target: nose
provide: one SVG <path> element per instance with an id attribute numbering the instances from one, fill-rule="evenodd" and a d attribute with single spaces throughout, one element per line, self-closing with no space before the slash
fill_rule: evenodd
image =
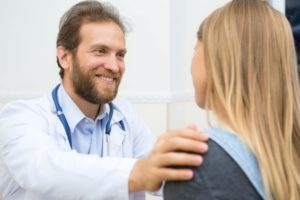
<path id="1" fill-rule="evenodd" d="M 106 69 L 107 69 L 115 73 L 118 73 L 120 70 L 120 64 L 116 56 L 114 55 L 112 55 L 108 57 L 106 62 L 104 66 L 105 68 Z"/>

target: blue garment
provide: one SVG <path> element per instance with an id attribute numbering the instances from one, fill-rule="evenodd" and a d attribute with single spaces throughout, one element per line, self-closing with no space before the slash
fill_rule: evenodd
<path id="1" fill-rule="evenodd" d="M 260 195 L 264 198 L 262 199 L 267 199 L 266 195 L 262 181 L 259 167 L 256 159 L 252 152 L 248 149 L 236 135 L 228 131 L 223 130 L 219 129 L 206 129 L 205 131 L 209 136 L 209 137 L 221 146 L 235 161 L 241 168 Z"/>
<path id="2" fill-rule="evenodd" d="M 62 84 L 58 91 L 58 96 L 59 102 L 64 109 L 64 114 L 70 127 L 73 147 L 77 152 L 87 154 L 95 154 L 103 156 L 103 135 L 105 134 L 104 129 L 108 119 L 109 106 L 106 104 L 101 107 L 98 115 L 95 121 L 85 116 L 72 100 L 66 92 Z M 123 115 L 116 110 L 113 117 L 123 118 Z"/>

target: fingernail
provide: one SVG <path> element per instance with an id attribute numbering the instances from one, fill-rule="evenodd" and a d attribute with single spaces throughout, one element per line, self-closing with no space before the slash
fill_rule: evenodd
<path id="1" fill-rule="evenodd" d="M 192 172 L 191 170 L 186 173 L 187 178 L 191 179 L 193 176 L 193 170 Z"/>
<path id="2" fill-rule="evenodd" d="M 201 164 L 203 160 L 201 156 L 198 156 L 194 158 L 194 164 L 197 166 Z"/>
<path id="3" fill-rule="evenodd" d="M 205 152 L 206 151 L 208 150 L 208 145 L 205 143 L 201 143 L 200 146 L 200 150 Z"/>
<path id="4" fill-rule="evenodd" d="M 200 131 L 201 136 L 203 140 L 208 140 L 209 138 L 209 136 L 205 133 L 201 133 Z"/>

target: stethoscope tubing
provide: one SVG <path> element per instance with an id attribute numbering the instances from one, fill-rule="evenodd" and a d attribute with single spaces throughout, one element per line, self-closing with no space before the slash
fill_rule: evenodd
<path id="1" fill-rule="evenodd" d="M 56 111 L 56 113 L 64 128 L 67 136 L 67 138 L 71 148 L 72 150 L 72 142 L 71 131 L 69 125 L 61 107 L 58 100 L 58 90 L 60 86 L 60 84 L 58 84 L 52 91 L 52 95 L 53 101 L 55 105 Z M 107 147 L 107 155 L 110 155 L 109 148 L 110 150 L 110 141 L 111 125 L 111 121 L 113 116 L 114 108 L 111 102 L 109 104 L 109 109 L 108 120 L 106 124 L 105 131 Z M 121 127 L 122 130 L 125 131 L 125 126 L 123 121 L 122 119 L 119 123 Z"/>
<path id="2" fill-rule="evenodd" d="M 62 109 L 59 103 L 58 98 L 58 90 L 60 86 L 60 84 L 58 84 L 52 91 L 52 96 L 54 104 L 55 104 L 56 110 L 57 115 L 61 122 L 64 128 L 67 135 L 68 141 L 70 145 L 70 146 L 72 150 L 72 141 L 70 128 L 68 123 L 66 119 Z"/>

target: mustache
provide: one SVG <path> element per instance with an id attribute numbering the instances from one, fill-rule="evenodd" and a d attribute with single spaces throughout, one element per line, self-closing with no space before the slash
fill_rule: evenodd
<path id="1" fill-rule="evenodd" d="M 94 70 L 89 73 L 90 75 L 101 76 L 107 77 L 115 79 L 121 79 L 122 75 L 120 72 L 116 73 L 109 70 L 104 69 L 106 70 L 100 69 L 102 70 L 96 69 L 98 70 Z"/>

